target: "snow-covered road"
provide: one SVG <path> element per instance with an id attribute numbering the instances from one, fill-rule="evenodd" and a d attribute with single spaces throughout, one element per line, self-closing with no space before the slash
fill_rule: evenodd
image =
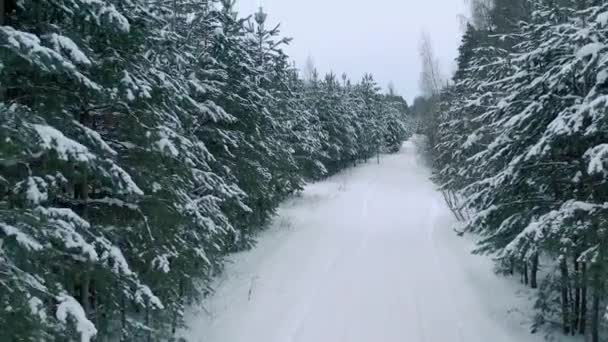
<path id="1" fill-rule="evenodd" d="M 217 283 L 217 292 L 200 307 L 193 308 L 187 315 L 189 330 L 182 333 L 189 342 L 439 342 L 462 341 L 470 342 L 541 341 L 543 336 L 531 335 L 523 322 L 526 317 L 517 310 L 527 310 L 525 294 L 516 295 L 514 282 L 495 277 L 488 258 L 470 255 L 471 243 L 466 239 L 456 236 L 451 228 L 453 221 L 417 155 L 414 142 L 405 142 L 401 153 L 383 157 L 379 166 L 374 161 L 343 173 L 326 181 L 308 186 L 303 194 L 285 203 L 271 228 L 260 237 L 260 242 L 254 250 L 231 257 L 225 273 Z"/>

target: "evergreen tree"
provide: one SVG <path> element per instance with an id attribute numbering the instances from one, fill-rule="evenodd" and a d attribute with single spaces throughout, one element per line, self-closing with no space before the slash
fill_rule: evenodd
<path id="1" fill-rule="evenodd" d="M 521 272 L 523 282 L 539 289 L 537 305 L 540 309 L 537 324 L 559 319 L 565 334 L 589 334 L 594 342 L 599 340 L 606 287 L 605 226 L 607 218 L 605 164 L 606 118 L 603 94 L 605 90 L 604 61 L 607 46 L 604 31 L 608 6 L 598 1 L 558 1 L 529 0 L 520 2 L 495 2 L 488 31 L 469 27 L 463 39 L 454 86 L 445 90 L 442 96 L 443 117 L 435 150 L 436 177 L 441 183 L 449 203 L 459 218 L 466 221 L 469 230 L 483 235 L 478 252 L 493 253 L 500 271 L 507 273 Z M 549 268 L 549 274 L 539 280 L 539 267 Z"/>
<path id="2" fill-rule="evenodd" d="M 252 17 L 239 18 L 232 0 L 151 2 L 144 0 L 61 0 L 49 2 L 0 0 L 0 20 L 0 222 L 0 306 L 0 340 L 93 340 L 150 341 L 170 340 L 181 325 L 185 305 L 212 292 L 209 281 L 221 271 L 225 254 L 252 246 L 257 232 L 264 228 L 283 199 L 300 190 L 304 183 L 339 171 L 386 148 L 392 151 L 409 135 L 405 102 L 393 96 L 382 96 L 369 75 L 359 85 L 341 84 L 333 76 L 305 83 L 282 49 L 290 40 L 281 36 L 278 27 L 269 28 L 266 14 L 261 10 Z"/>

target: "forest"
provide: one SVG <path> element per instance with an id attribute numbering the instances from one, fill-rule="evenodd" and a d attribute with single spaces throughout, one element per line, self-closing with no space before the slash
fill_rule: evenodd
<path id="1" fill-rule="evenodd" d="M 471 20 L 467 22 L 457 61 L 457 70 L 447 86 L 436 85 L 432 62 L 428 63 L 423 80 L 427 97 L 417 99 L 416 109 L 424 115 L 424 128 L 431 142 L 431 155 L 435 179 L 452 211 L 464 225 L 464 231 L 481 236 L 475 253 L 492 255 L 497 272 L 519 277 L 523 283 L 534 289 L 537 312 L 533 332 L 539 332 L 542 326 L 560 328 L 564 334 L 586 336 L 595 342 L 606 336 L 608 265 L 608 2 L 600 0 L 473 0 Z"/>
<path id="2" fill-rule="evenodd" d="M 463 17 L 463 33 L 453 74 L 442 74 L 430 35 L 423 34 L 419 48 L 422 94 L 411 105 L 390 86 L 386 92 L 369 72 L 357 80 L 346 74 L 319 73 L 311 63 L 301 71 L 286 51 L 292 41 L 261 6 L 256 13 L 239 13 L 236 0 L 0 0 L 0 341 L 177 341 L 186 324 L 186 310 L 217 293 L 212 282 L 224 273 L 229 255 L 255 248 L 260 235 L 271 225 L 281 203 L 305 193 L 307 184 L 320 181 L 322 191 L 343 191 L 325 202 L 363 215 L 340 218 L 341 213 L 317 212 L 311 202 L 298 208 L 296 218 L 323 217 L 324 224 L 350 228 L 317 225 L 302 243 L 335 259 L 308 266 L 322 276 L 337 275 L 326 293 L 331 298 L 345 295 L 342 284 L 375 272 L 391 275 L 350 284 L 359 296 L 335 302 L 350 308 L 364 302 L 363 312 L 352 312 L 350 327 L 336 325 L 334 330 L 362 328 L 360 318 L 378 323 L 384 316 L 365 311 L 384 300 L 405 317 L 389 331 L 401 340 L 399 327 L 420 320 L 410 336 L 443 336 L 441 329 L 424 330 L 435 321 L 435 307 L 462 314 L 440 300 L 457 286 L 468 317 L 450 317 L 444 334 L 456 328 L 469 334 L 502 331 L 477 302 L 484 296 L 461 272 L 459 262 L 473 261 L 462 256 L 443 267 L 463 239 L 475 239 L 474 253 L 491 259 L 495 272 L 522 284 L 535 309 L 530 334 L 555 336 L 555 330 L 567 340 L 601 342 L 608 336 L 608 3 L 604 0 L 468 0 L 470 12 Z M 294 291 L 296 319 L 303 313 L 317 334 L 312 307 L 326 308 L 323 298 L 304 292 L 313 303 L 300 303 L 302 294 Z M 452 235 L 438 237 L 436 222 L 445 223 L 435 193 L 456 225 L 439 227 Z M 397 287 L 429 297 L 423 306 Z M 334 175 L 342 175 L 343 184 L 330 183 Z M 311 245 L 322 237 L 333 237 L 325 244 Z M 356 175 L 340 172 L 360 166 Z M 418 149 L 431 170 L 419 160 Z M 310 285 L 323 289 L 316 278 Z M 479 321 L 492 327 L 476 328 Z"/>
<path id="3" fill-rule="evenodd" d="M 283 50 L 292 39 L 284 37 L 262 9 L 247 17 L 236 12 L 235 0 L 184 0 L 162 1 L 136 0 L 0 0 L 0 328 L 0 341 L 170 341 L 183 322 L 184 307 L 214 292 L 209 282 L 221 272 L 226 254 L 254 247 L 257 232 L 263 230 L 280 202 L 297 193 L 306 182 L 322 179 L 385 152 L 396 151 L 412 131 L 406 100 L 392 93 L 385 94 L 369 73 L 356 82 L 343 75 L 311 73 L 305 80 Z"/>

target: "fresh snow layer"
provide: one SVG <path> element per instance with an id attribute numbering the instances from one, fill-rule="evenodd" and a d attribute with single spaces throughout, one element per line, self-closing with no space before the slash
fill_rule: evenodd
<path id="1" fill-rule="evenodd" d="M 216 293 L 188 311 L 186 317 L 188 329 L 180 333 L 189 342 L 440 342 L 463 341 L 470 342 L 543 341 L 543 335 L 529 333 L 531 311 L 528 293 L 514 281 L 495 276 L 489 258 L 471 255 L 472 243 L 454 233 L 452 228 L 455 222 L 429 178 L 430 174 L 417 156 L 415 139 L 404 144 L 401 153 L 383 157 L 379 165 L 374 161 L 342 173 L 325 181 L 307 186 L 305 192 L 282 205 L 272 226 L 260 238 L 254 250 L 232 256 L 224 274 L 216 283 Z"/>

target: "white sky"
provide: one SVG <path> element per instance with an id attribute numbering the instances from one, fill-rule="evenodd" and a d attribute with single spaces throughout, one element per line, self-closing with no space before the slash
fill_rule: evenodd
<path id="1" fill-rule="evenodd" d="M 451 74 L 454 69 L 461 32 L 458 16 L 466 12 L 464 0 L 262 0 L 238 0 L 240 11 L 243 16 L 254 12 L 262 1 L 265 10 L 269 15 L 268 24 L 281 23 L 282 34 L 295 39 L 287 50 L 299 67 L 303 68 L 308 54 L 312 56 L 321 74 L 331 70 L 339 75 L 344 71 L 354 80 L 359 79 L 364 72 L 372 72 L 380 86 L 386 87 L 391 80 L 395 85 L 398 92 L 410 102 L 419 93 L 418 84 L 420 65 L 418 55 L 418 48 L 421 32 L 425 29 L 431 36 L 434 44 L 435 52 L 440 61 L 444 74 Z"/>

